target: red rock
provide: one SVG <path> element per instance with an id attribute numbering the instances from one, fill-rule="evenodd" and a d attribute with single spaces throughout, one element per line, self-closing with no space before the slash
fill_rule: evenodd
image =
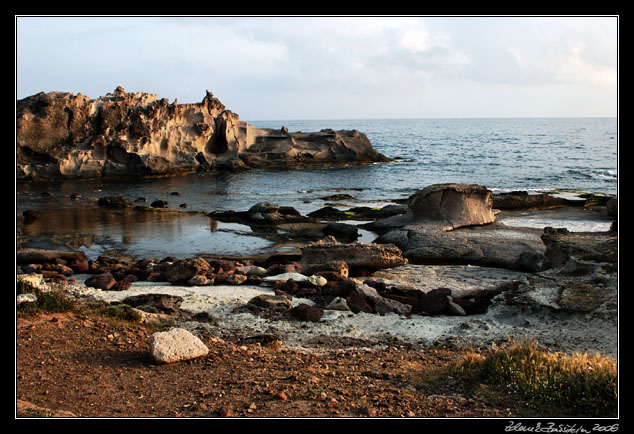
<path id="1" fill-rule="evenodd" d="M 91 277 L 85 281 L 85 286 L 92 287 L 103 290 L 110 290 L 116 283 L 115 278 L 109 273 L 104 273 L 100 274 L 96 274 Z"/>
<path id="2" fill-rule="evenodd" d="M 89 272 L 89 266 L 87 263 L 83 262 L 74 262 L 70 264 L 70 268 L 72 269 L 74 273 L 79 274 L 85 274 Z"/>

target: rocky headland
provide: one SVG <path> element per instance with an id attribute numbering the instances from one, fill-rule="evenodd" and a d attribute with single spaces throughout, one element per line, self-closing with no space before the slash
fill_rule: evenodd
<path id="1" fill-rule="evenodd" d="M 367 164 L 390 161 L 387 157 L 375 151 L 366 135 L 356 130 L 324 130 L 317 132 L 290 132 L 286 129 L 259 129 L 241 120 L 208 91 L 200 103 L 179 104 L 149 93 L 128 93 L 119 86 L 113 92 L 96 99 L 64 92 L 39 93 L 16 102 L 16 114 L 17 180 L 97 178 L 123 176 L 155 176 L 181 174 L 198 171 L 237 170 L 255 168 L 283 168 L 316 167 L 351 164 Z"/>

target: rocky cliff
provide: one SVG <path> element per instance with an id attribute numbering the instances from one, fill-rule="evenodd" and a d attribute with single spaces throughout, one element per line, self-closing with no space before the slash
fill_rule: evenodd
<path id="1" fill-rule="evenodd" d="M 355 130 L 325 130 L 310 133 L 290 132 L 285 129 L 259 129 L 239 119 L 208 91 L 200 104 L 178 104 L 148 93 L 126 93 L 120 86 L 115 91 L 97 99 L 90 99 L 84 95 L 59 92 L 41 93 L 16 101 L 16 141 L 17 163 L 16 176 L 18 180 L 90 178 L 133 175 L 143 176 L 177 174 L 199 171 L 247 169 L 251 168 L 312 167 L 346 164 L 361 164 L 390 161 L 387 157 L 375 151 L 365 134 Z"/>

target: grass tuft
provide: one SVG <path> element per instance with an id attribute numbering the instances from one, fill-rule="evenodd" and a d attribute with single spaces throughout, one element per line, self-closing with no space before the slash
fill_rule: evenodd
<path id="1" fill-rule="evenodd" d="M 541 350 L 535 341 L 530 340 L 522 343 L 514 341 L 485 355 L 473 353 L 469 354 L 455 367 L 464 375 L 474 381 L 501 387 L 509 394 L 515 395 L 526 400 L 534 409 L 554 415 L 566 414 L 571 416 L 592 417 L 616 417 L 618 412 L 617 385 L 617 361 L 597 354 L 593 355 L 577 353 L 570 355 Z"/>

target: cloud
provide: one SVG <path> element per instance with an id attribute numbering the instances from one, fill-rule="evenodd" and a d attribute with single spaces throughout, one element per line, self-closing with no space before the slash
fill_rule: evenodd
<path id="1" fill-rule="evenodd" d="M 18 98 L 41 91 L 62 90 L 98 97 L 121 85 L 129 91 L 145 91 L 182 102 L 201 101 L 207 88 L 243 118 L 364 116 L 433 116 L 435 106 L 441 114 L 464 113 L 467 105 L 477 117 L 477 100 L 488 99 L 499 104 L 499 113 L 513 113 L 512 97 L 521 98 L 531 94 L 549 95 L 553 107 L 563 107 L 573 91 L 585 94 L 587 106 L 604 107 L 614 98 L 617 79 L 617 33 L 615 17 L 341 17 L 19 17 L 17 21 L 16 78 Z"/>

